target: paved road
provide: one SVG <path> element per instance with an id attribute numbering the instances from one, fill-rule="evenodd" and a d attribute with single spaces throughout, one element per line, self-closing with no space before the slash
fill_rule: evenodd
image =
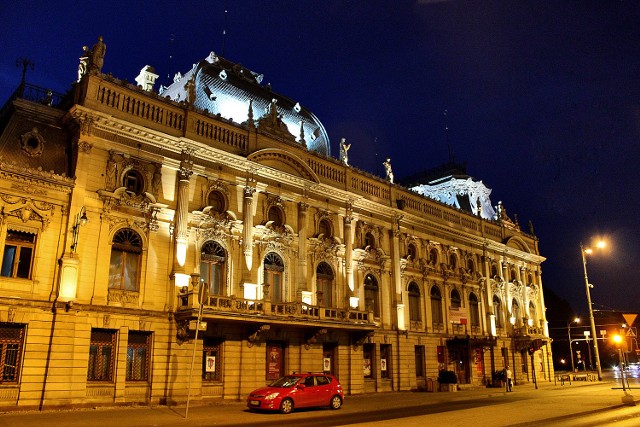
<path id="1" fill-rule="evenodd" d="M 540 383 L 537 390 L 531 385 L 516 386 L 511 394 L 499 389 L 480 389 L 460 391 L 455 393 L 423 393 L 403 392 L 353 396 L 348 396 L 343 408 L 337 412 L 326 409 L 298 411 L 288 415 L 249 412 L 242 402 L 217 401 L 206 404 L 194 404 L 190 407 L 188 419 L 184 418 L 185 406 L 167 407 L 105 408 L 58 411 L 0 413 L 0 426 L 12 426 L 27 427 L 47 425 L 77 427 L 86 425 L 116 427 L 141 426 L 245 426 L 285 426 L 289 425 L 324 426 L 352 425 L 384 427 L 424 425 L 453 427 L 474 425 L 474 427 L 533 426 L 559 425 L 576 427 L 614 424 L 618 427 L 640 426 L 640 406 L 629 406 L 635 399 L 640 405 L 640 389 L 631 390 L 632 395 L 623 402 L 623 390 L 613 389 L 615 383 L 606 381 L 601 383 L 575 382 L 571 385 Z"/>

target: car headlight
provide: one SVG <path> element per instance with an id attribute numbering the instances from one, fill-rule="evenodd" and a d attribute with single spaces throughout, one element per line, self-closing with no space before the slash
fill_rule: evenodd
<path id="1" fill-rule="evenodd" d="M 265 397 L 265 400 L 271 400 L 276 398 L 280 394 L 277 392 L 275 392 L 270 394 Z"/>

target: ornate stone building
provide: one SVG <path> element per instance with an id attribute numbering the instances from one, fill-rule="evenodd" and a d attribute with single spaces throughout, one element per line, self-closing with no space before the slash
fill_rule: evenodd
<path id="1" fill-rule="evenodd" d="M 461 386 L 490 385 L 493 372 L 511 366 L 516 383 L 553 378 L 546 323 L 537 237 L 524 232 L 504 214 L 492 221 L 424 196 L 331 158 L 329 138 L 320 121 L 304 107 L 261 84 L 261 76 L 212 53 L 158 94 L 152 92 L 154 70 L 145 66 L 135 85 L 104 75 L 88 64 L 89 52 L 78 80 L 64 97 L 23 84 L 0 111 L 0 243 L 3 253 L 0 281 L 0 406 L 41 407 L 142 402 L 160 404 L 218 397 L 234 399 L 290 371 L 328 371 L 338 376 L 348 394 L 431 388 L 440 370 L 454 370 Z"/>

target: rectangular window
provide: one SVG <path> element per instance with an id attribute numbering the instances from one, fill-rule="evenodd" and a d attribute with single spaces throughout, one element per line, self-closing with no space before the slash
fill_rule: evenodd
<path id="1" fill-rule="evenodd" d="M 424 378 L 425 374 L 425 347 L 421 345 L 417 345 L 415 348 L 415 360 L 416 378 Z"/>
<path id="2" fill-rule="evenodd" d="M 380 347 L 380 364 L 381 378 L 391 378 L 391 367 L 392 363 L 391 354 L 391 345 L 387 344 L 381 344 Z"/>
<path id="3" fill-rule="evenodd" d="M 148 381 L 150 360 L 151 338 L 151 333 L 138 331 L 130 331 L 128 335 L 126 373 L 126 380 L 131 381 Z"/>
<path id="4" fill-rule="evenodd" d="M 8 230 L 3 254 L 2 265 L 0 273 L 2 276 L 7 277 L 30 279 L 31 275 L 33 256 L 36 240 L 36 235 L 34 234 L 20 231 Z"/>
<path id="5" fill-rule="evenodd" d="M 111 330 L 99 329 L 92 329 L 91 335 L 89 361 L 87 377 L 87 381 L 113 381 L 113 371 L 116 342 L 116 332 Z"/>
<path id="6" fill-rule="evenodd" d="M 203 380 L 208 381 L 221 381 L 221 345 L 220 341 L 211 339 L 205 339 L 203 346 Z"/>
<path id="7" fill-rule="evenodd" d="M 24 343 L 26 327 L 22 325 L 0 322 L 0 384 L 10 384 L 18 382 L 22 351 Z"/>

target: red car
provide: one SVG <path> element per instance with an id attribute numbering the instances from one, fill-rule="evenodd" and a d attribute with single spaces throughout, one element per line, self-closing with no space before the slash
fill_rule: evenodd
<path id="1" fill-rule="evenodd" d="M 295 373 L 280 378 L 266 387 L 258 389 L 250 393 L 247 398 L 247 407 L 253 410 L 278 410 L 284 414 L 290 413 L 296 408 L 320 407 L 327 406 L 333 409 L 339 409 L 342 405 L 344 398 L 344 392 L 338 380 L 333 375 L 322 373 Z"/>

